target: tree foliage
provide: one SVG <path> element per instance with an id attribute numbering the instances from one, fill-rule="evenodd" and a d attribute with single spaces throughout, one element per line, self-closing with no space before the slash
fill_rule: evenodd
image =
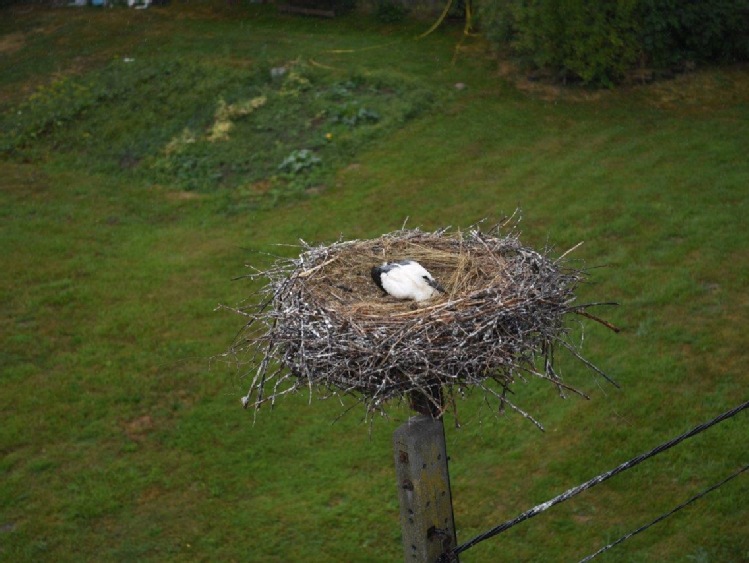
<path id="1" fill-rule="evenodd" d="M 689 61 L 722 61 L 749 60 L 749 0 L 619 0 L 608 2 L 595 2 L 591 0 L 479 0 L 478 22 L 485 36 L 497 47 L 507 49 L 528 65 L 553 72 L 561 79 L 575 78 L 591 84 L 610 85 L 621 79 L 630 69 L 638 64 L 673 66 Z"/>

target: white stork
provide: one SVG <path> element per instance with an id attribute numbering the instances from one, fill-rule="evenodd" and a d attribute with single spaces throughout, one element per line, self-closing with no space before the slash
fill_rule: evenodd
<path id="1" fill-rule="evenodd" d="M 383 264 L 372 268 L 371 273 L 372 279 L 381 290 L 398 299 L 411 299 L 417 301 L 423 301 L 431 298 L 438 292 L 446 292 L 443 288 L 423 266 L 414 260 L 402 260 Z"/>

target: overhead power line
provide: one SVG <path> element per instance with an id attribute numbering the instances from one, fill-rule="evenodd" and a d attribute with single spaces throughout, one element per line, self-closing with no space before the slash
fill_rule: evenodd
<path id="1" fill-rule="evenodd" d="M 745 471 L 749 470 L 749 465 L 746 465 L 735 472 L 728 477 L 713 485 L 690 498 L 689 500 L 679 505 L 673 509 L 650 522 L 630 532 L 613 542 L 603 547 L 594 553 L 587 556 L 578 563 L 584 563 L 613 547 L 621 543 L 635 535 L 647 529 L 672 515 L 683 508 L 735 478 Z"/>
<path id="2" fill-rule="evenodd" d="M 571 488 L 563 493 L 526 511 L 514 518 L 496 526 L 457 547 L 453 552 L 442 557 L 440 561 L 450 561 L 449 557 L 459 554 L 481 542 L 497 535 L 516 525 L 537 515 L 560 503 L 565 501 L 603 482 L 616 475 L 633 467 L 650 458 L 663 452 L 719 423 L 732 417 L 749 407 L 749 400 L 742 404 L 660 445 L 647 452 L 637 456 L 621 464 L 615 468 L 599 475 L 575 487 Z"/>

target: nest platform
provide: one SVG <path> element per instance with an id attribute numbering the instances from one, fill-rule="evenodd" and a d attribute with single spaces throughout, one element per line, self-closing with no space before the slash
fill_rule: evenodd
<path id="1" fill-rule="evenodd" d="M 508 390 L 517 377 L 536 376 L 552 382 L 563 394 L 565 390 L 577 391 L 563 383 L 553 366 L 554 348 L 563 347 L 605 378 L 603 372 L 581 357 L 568 339 L 567 314 L 579 314 L 611 326 L 586 311 L 591 305 L 576 304 L 575 290 L 585 275 L 581 271 L 563 267 L 561 261 L 522 245 L 515 230 L 502 234 L 500 226 L 485 233 L 476 227 L 465 231 L 398 230 L 375 239 L 346 241 L 316 246 L 304 244 L 298 258 L 277 260 L 272 267 L 251 276 L 266 278 L 260 305 L 239 311 L 250 318 L 231 351 L 251 356 L 246 361 L 255 367 L 243 405 L 255 408 L 300 389 L 318 389 L 322 395 L 351 395 L 362 401 L 369 411 L 382 410 L 388 401 L 421 394 L 433 402 L 435 415 L 441 415 L 444 405 L 442 391 L 449 393 L 477 387 L 528 418 L 533 418 L 508 399 Z M 447 292 L 424 302 L 398 300 L 380 292 L 370 277 L 371 268 L 385 261 L 416 259 L 440 282 Z"/>

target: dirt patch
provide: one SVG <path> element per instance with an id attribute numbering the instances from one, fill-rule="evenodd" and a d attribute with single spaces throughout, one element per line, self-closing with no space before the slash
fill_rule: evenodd
<path id="1" fill-rule="evenodd" d="M 647 103 L 660 109 L 688 108 L 692 110 L 710 110 L 745 103 L 749 98 L 749 65 L 739 64 L 728 67 L 713 67 L 699 68 L 685 71 L 668 78 L 641 80 L 636 79 L 637 71 L 633 71 L 632 76 L 622 84 L 611 90 L 603 88 L 596 89 L 578 85 L 564 85 L 541 73 L 526 73 L 509 61 L 503 60 L 498 63 L 498 75 L 511 84 L 519 91 L 544 101 L 597 102 L 623 95 L 628 96 L 636 95 Z"/>
<path id="2" fill-rule="evenodd" d="M 139 441 L 143 439 L 146 434 L 154 429 L 154 421 L 150 415 L 145 415 L 129 421 L 126 421 L 122 423 L 123 428 L 128 438 L 134 441 Z"/>
<path id="3" fill-rule="evenodd" d="M 152 502 L 156 500 L 161 497 L 164 493 L 163 489 L 157 486 L 152 486 L 147 488 L 142 491 L 138 499 L 138 504 L 147 504 Z"/>
<path id="4" fill-rule="evenodd" d="M 744 64 L 730 67 L 718 68 L 709 68 L 679 75 L 672 79 L 655 82 L 647 86 L 643 86 L 638 89 L 646 92 L 649 103 L 661 109 L 688 108 L 695 110 L 709 110 L 741 104 L 749 101 L 749 65 Z"/>
<path id="5" fill-rule="evenodd" d="M 247 187 L 249 191 L 254 194 L 266 194 L 270 191 L 273 186 L 273 182 L 268 179 L 265 179 L 254 182 Z"/>
<path id="6" fill-rule="evenodd" d="M 498 71 L 499 76 L 508 81 L 518 90 L 545 101 L 555 101 L 562 100 L 591 102 L 600 100 L 607 91 L 603 90 L 588 89 L 574 86 L 565 86 L 554 81 L 550 78 L 537 73 L 536 74 L 524 72 L 511 62 L 504 60 L 499 62 Z"/>
<path id="7" fill-rule="evenodd" d="M 20 32 L 16 32 L 2 37 L 0 37 L 0 53 L 7 54 L 14 53 L 20 50 L 25 44 L 25 38 L 24 34 Z"/>
<path id="8" fill-rule="evenodd" d="M 19 198 L 38 197 L 43 197 L 48 193 L 50 185 L 49 177 L 37 167 L 28 165 L 5 162 L 0 165 L 0 177 L 4 179 L 0 185 L 0 189 L 7 194 Z"/>
<path id="9" fill-rule="evenodd" d="M 170 201 L 183 201 L 200 199 L 203 197 L 200 193 L 188 191 L 171 191 L 166 193 L 166 198 Z"/>

